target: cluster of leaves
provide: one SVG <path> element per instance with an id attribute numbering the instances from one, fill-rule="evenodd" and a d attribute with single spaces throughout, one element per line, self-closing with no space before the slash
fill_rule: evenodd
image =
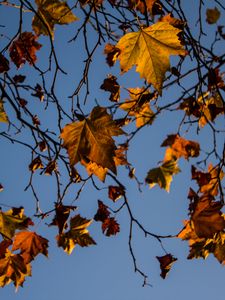
<path id="1" fill-rule="evenodd" d="M 203 31 L 202 4 L 199 9 L 199 39 L 192 35 L 185 12 L 179 1 L 173 4 L 166 0 L 131 0 L 127 1 L 107 0 L 80 0 L 71 8 L 67 3 L 59 0 L 35 0 L 36 8 L 29 0 L 20 1 L 20 24 L 18 32 L 2 50 L 0 54 L 0 72 L 2 76 L 0 82 L 0 123 L 8 123 L 8 129 L 0 133 L 1 137 L 30 149 L 32 158 L 29 163 L 30 179 L 26 190 L 30 188 L 36 202 L 36 211 L 35 216 L 41 220 L 53 215 L 50 225 L 57 227 L 58 233 L 56 237 L 57 243 L 66 253 L 71 254 L 76 245 L 83 247 L 97 244 L 87 230 L 93 221 L 102 222 L 102 231 L 108 238 L 120 233 L 120 226 L 114 215 L 126 208 L 130 219 L 129 248 L 135 270 L 143 277 L 145 286 L 147 277 L 139 267 L 132 247 L 133 223 L 149 237 L 156 238 L 162 246 L 162 239 L 176 237 L 189 241 L 190 251 L 188 258 L 206 258 L 211 252 L 221 263 L 225 263 L 225 218 L 222 212 L 224 202 L 223 171 L 225 163 L 225 148 L 220 155 L 217 145 L 219 137 L 225 132 L 216 127 L 217 120 L 224 115 L 225 107 L 223 96 L 225 85 L 223 78 L 223 67 L 225 63 L 225 56 L 217 53 L 216 45 L 225 39 L 222 25 L 218 25 L 215 31 L 215 38 L 209 47 L 202 42 Z M 187 162 L 201 156 L 202 160 L 197 162 L 201 166 L 206 164 L 210 160 L 216 160 L 215 167 L 210 163 L 207 172 L 192 166 L 191 177 L 198 185 L 198 192 L 191 189 L 188 195 L 190 220 L 186 220 L 183 228 L 179 234 L 160 236 L 144 228 L 140 221 L 136 219 L 127 198 L 126 191 L 129 187 L 118 175 L 118 166 L 124 166 L 128 173 L 129 180 L 135 180 L 140 191 L 143 182 L 135 176 L 135 168 L 127 159 L 130 143 L 143 128 L 153 125 L 162 112 L 184 113 L 179 127 L 162 142 L 161 147 L 166 147 L 164 158 L 157 167 L 150 169 L 145 176 L 145 181 L 151 188 L 156 185 L 169 192 L 173 176 L 182 171 L 178 165 L 180 159 L 184 158 Z M 32 221 L 23 214 L 23 208 L 13 208 L 7 212 L 0 212 L 0 233 L 2 237 L 0 244 L 0 286 L 4 286 L 12 281 L 16 287 L 22 286 L 26 276 L 31 276 L 31 262 L 40 253 L 48 255 L 48 240 L 34 232 L 28 230 L 28 225 L 33 225 Z M 59 63 L 54 43 L 54 32 L 56 25 L 74 24 L 76 33 L 70 42 L 80 43 L 79 37 L 83 31 L 84 47 L 87 56 L 82 78 L 71 97 L 71 106 L 68 111 L 64 106 L 64 102 L 59 99 L 55 88 L 60 81 L 59 73 L 66 75 Z M 110 93 L 108 106 L 92 105 L 91 112 L 84 113 L 85 105 L 89 97 L 89 68 L 96 50 L 104 43 L 104 52 L 108 66 L 112 67 L 119 61 L 121 75 L 130 71 L 134 66 L 143 81 L 142 87 L 124 87 L 118 83 L 118 76 L 110 74 L 103 80 L 100 89 Z M 99 199 L 97 212 L 93 212 L 93 219 L 86 219 L 78 214 L 70 216 L 79 207 L 64 202 L 67 191 L 74 185 L 80 186 L 75 201 L 79 198 L 87 182 L 91 182 L 95 190 L 101 190 L 96 183 L 95 176 L 108 191 L 108 198 L 112 200 L 112 205 L 120 198 L 120 206 L 116 209 L 111 208 Z M 40 202 L 34 184 L 35 173 L 56 176 L 57 199 L 53 202 L 51 211 L 43 212 L 40 208 Z M 31 108 L 27 96 L 37 98 L 46 110 L 53 105 L 58 119 L 51 132 L 38 113 Z M 195 125 L 197 134 L 206 126 L 213 132 L 212 151 L 203 151 L 199 142 L 187 139 L 183 136 Z M 38 65 L 38 54 L 42 47 L 38 40 L 41 34 L 49 39 L 49 69 L 43 71 Z M 177 260 L 172 254 L 166 252 L 163 256 L 157 258 L 160 264 L 162 278 L 165 278 L 173 262 Z M 29 64 L 33 71 L 40 75 L 42 82 L 32 86 L 29 82 L 29 77 L 18 73 L 25 63 Z M 206 24 L 215 26 L 220 19 L 220 10 L 216 7 L 205 10 Z M 165 90 L 175 87 L 183 91 L 172 101 L 164 102 Z M 28 10 L 32 15 L 32 32 L 23 31 L 23 16 Z M 31 133 L 31 140 L 18 139 L 16 135 L 26 130 Z M 93 42 L 87 37 L 95 32 L 97 43 L 91 48 Z M 66 185 L 61 182 L 62 168 L 67 175 Z M 176 56 L 177 65 L 173 67 L 170 61 L 171 56 Z M 194 84 L 190 87 L 185 86 L 186 77 Z M 123 93 L 128 91 L 129 97 L 123 101 Z M 72 11 L 84 15 L 79 19 Z M 196 73 L 197 80 L 188 76 Z M 81 164 L 87 172 L 79 169 Z M 49 77 L 53 78 L 49 88 Z"/>

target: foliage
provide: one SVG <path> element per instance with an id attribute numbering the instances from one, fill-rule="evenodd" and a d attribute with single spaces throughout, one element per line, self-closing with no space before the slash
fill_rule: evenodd
<path id="1" fill-rule="evenodd" d="M 188 259 L 206 258 L 211 252 L 221 264 L 225 264 L 225 242 L 224 185 L 225 148 L 223 144 L 224 138 L 225 84 L 223 79 L 225 59 L 222 46 L 225 38 L 222 21 L 225 8 L 219 0 L 214 8 L 211 1 L 197 1 L 196 28 L 189 20 L 189 6 L 181 1 L 157 0 L 82 0 L 76 1 L 46 0 L 22 1 L 1 1 L 0 6 L 9 13 L 19 12 L 19 25 L 12 21 L 10 31 L 6 35 L 4 26 L 0 27 L 3 45 L 0 55 L 0 138 L 9 142 L 9 150 L 13 151 L 17 144 L 31 154 L 26 158 L 29 181 L 24 191 L 31 191 L 36 207 L 33 218 L 25 216 L 23 206 L 7 209 L 5 204 L 1 202 L 0 221 L 0 287 L 13 282 L 16 287 L 22 286 L 27 276 L 31 276 L 31 263 L 40 254 L 48 256 L 48 240 L 28 227 L 47 220 L 48 225 L 57 228 L 56 245 L 70 255 L 75 246 L 88 247 L 97 243 L 89 232 L 93 222 L 101 222 L 102 233 L 107 237 L 118 236 L 123 229 L 120 223 L 120 212 L 127 211 L 129 235 L 128 244 L 135 271 L 143 278 L 143 286 L 148 284 L 146 273 L 140 267 L 133 246 L 135 238 L 134 228 L 145 234 L 146 238 L 158 240 L 164 255 L 156 257 L 161 271 L 161 276 L 164 280 L 177 258 L 165 250 L 163 239 L 177 239 L 188 240 L 190 248 Z M 189 219 L 184 221 L 184 226 L 178 233 L 159 235 L 146 228 L 135 215 L 135 211 L 127 195 L 132 184 L 141 192 L 147 189 L 143 181 L 151 187 L 156 185 L 169 193 L 172 181 L 176 181 L 176 174 L 181 174 L 190 164 L 191 170 L 189 178 L 184 178 L 188 188 L 189 180 L 195 180 L 195 187 L 189 189 Z M 146 133 L 151 128 L 159 132 L 163 125 L 162 116 L 165 120 L 172 113 L 174 119 L 173 132 L 168 132 L 160 147 L 166 147 L 164 156 L 157 166 L 149 167 L 147 174 L 135 175 L 135 164 L 129 155 L 139 135 L 144 131 L 151 144 L 155 143 Z M 100 197 L 109 197 L 110 204 L 106 206 L 106 201 L 92 199 L 98 206 L 89 219 L 75 212 L 83 203 L 73 204 L 92 189 L 98 191 Z M 45 206 L 39 195 L 43 187 L 37 184 L 37 174 L 43 176 L 48 175 L 55 178 L 56 199 L 48 204 L 50 209 L 41 209 Z M 63 68 L 68 62 L 77 66 L 82 61 L 85 68 L 76 70 L 79 79 L 74 89 L 74 77 Z M 75 54 L 67 55 L 68 44 L 64 44 L 63 33 L 70 35 L 69 43 L 79 47 L 86 58 Z M 106 69 L 114 73 L 103 77 L 98 68 L 99 50 Z M 102 85 L 94 86 L 90 79 L 93 75 L 92 64 L 101 79 Z M 141 161 L 143 148 L 140 144 L 135 158 Z M 3 200 L 4 173 L 1 173 L 0 191 Z M 95 92 L 104 94 L 104 102 L 100 105 Z M 69 83 L 68 92 L 60 83 L 65 77 Z M 66 195 L 70 192 L 74 196 L 74 186 L 76 191 L 75 199 L 69 201 Z M 133 66 L 140 76 L 138 81 L 133 74 Z M 206 144 L 201 138 L 203 132 L 208 139 Z M 149 154 L 149 161 L 154 163 L 155 158 Z M 127 85 L 129 75 L 134 83 Z M 66 93 L 67 100 L 60 89 Z M 72 86 L 74 91 L 69 91 Z"/>

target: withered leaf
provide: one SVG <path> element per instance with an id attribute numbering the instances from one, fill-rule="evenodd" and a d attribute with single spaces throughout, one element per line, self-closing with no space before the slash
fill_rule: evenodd
<path id="1" fill-rule="evenodd" d="M 156 257 L 158 260 L 160 264 L 161 273 L 160 276 L 164 279 L 165 279 L 167 275 L 171 268 L 172 264 L 176 261 L 177 261 L 177 258 L 173 257 L 171 254 L 167 254 L 165 255 L 160 257 L 156 256 Z"/>
<path id="2" fill-rule="evenodd" d="M 4 258 L 7 252 L 8 247 L 11 246 L 12 242 L 12 240 L 8 239 L 1 241 L 0 244 L 0 259 Z"/>
<path id="3" fill-rule="evenodd" d="M 101 107 L 95 107 L 92 111 L 89 118 L 87 118 L 82 121 L 74 122 L 65 126 L 62 131 L 61 136 L 64 140 L 63 147 L 66 147 L 70 160 L 70 164 L 73 165 L 82 160 L 82 159 L 86 160 L 86 157 L 89 161 L 97 163 L 96 164 L 109 169 L 116 174 L 116 167 L 114 159 L 116 147 L 112 136 L 120 135 L 124 133 L 115 123 L 112 119 L 112 117 L 107 113 L 105 108 Z"/>
<path id="4" fill-rule="evenodd" d="M 98 208 L 97 212 L 94 217 L 95 222 L 96 221 L 99 221 L 104 222 L 110 215 L 110 211 L 109 213 L 108 208 L 102 201 L 98 200 Z"/>
<path id="5" fill-rule="evenodd" d="M 31 276 L 31 268 L 29 264 L 25 264 L 24 260 L 22 256 L 18 254 L 12 254 L 8 249 L 5 255 L 5 256 L 5 257 L 0 259 L 0 286 L 3 287 L 8 284 L 12 281 L 16 287 L 17 289 L 19 286 L 23 286 L 24 281 L 26 276 Z"/>
<path id="6" fill-rule="evenodd" d="M 152 98 L 151 93 L 147 90 L 143 88 L 131 88 L 133 89 L 129 89 L 129 91 L 130 99 L 126 100 L 126 102 L 122 103 L 119 107 L 124 110 L 127 111 L 129 116 L 135 116 L 136 120 L 136 127 L 141 127 L 147 124 L 152 124 L 154 120 L 155 116 L 155 114 L 150 107 L 149 102 Z"/>
<path id="7" fill-rule="evenodd" d="M 220 166 L 213 167 L 212 163 L 211 165 L 210 163 L 208 167 L 208 172 L 204 172 L 197 170 L 193 165 L 192 168 L 192 179 L 196 180 L 199 186 L 200 190 L 201 193 L 205 193 L 215 196 L 218 194 L 219 182 L 220 181 L 223 179 L 224 175 L 223 171 L 218 167 Z"/>
<path id="8" fill-rule="evenodd" d="M 37 98 L 39 98 L 39 99 L 42 103 L 44 99 L 44 92 L 42 88 L 39 84 L 36 84 L 35 89 L 35 93 L 32 93 L 31 95 Z"/>
<path id="9" fill-rule="evenodd" d="M 206 12 L 206 20 L 208 24 L 215 24 L 218 20 L 220 17 L 220 12 L 216 7 L 213 9 L 207 9 Z"/>
<path id="10" fill-rule="evenodd" d="M 214 234 L 225 229 L 225 221 L 222 215 L 221 209 L 223 205 L 219 202 L 213 201 L 213 197 L 208 195 L 203 195 L 203 196 L 199 198 L 195 206 L 195 208 L 191 216 L 192 220 L 194 224 L 195 231 L 198 237 L 203 238 L 211 238 L 215 235 Z"/>
<path id="11" fill-rule="evenodd" d="M 108 189 L 108 197 L 114 201 L 112 202 L 116 202 L 119 198 L 125 194 L 125 191 L 123 187 L 121 186 L 109 186 Z"/>
<path id="12" fill-rule="evenodd" d="M 43 169 L 44 167 L 44 166 L 40 157 L 41 156 L 37 156 L 30 164 L 29 166 L 29 170 L 33 172 L 38 169 Z"/>
<path id="13" fill-rule="evenodd" d="M 114 217 L 110 217 L 110 218 L 105 219 L 102 224 L 102 232 L 107 236 L 115 235 L 120 232 L 120 227 L 118 223 L 117 222 Z"/>
<path id="14" fill-rule="evenodd" d="M 36 3 L 38 7 L 38 10 L 33 19 L 32 24 L 33 29 L 37 35 L 50 35 L 53 39 L 54 37 L 54 26 L 57 24 L 61 25 L 68 24 L 69 24 L 79 19 L 74 15 L 66 2 L 58 0 L 54 0 L 54 2 L 51 0 L 35 0 Z"/>
<path id="15" fill-rule="evenodd" d="M 9 69 L 9 63 L 8 59 L 6 59 L 4 55 L 0 53 L 0 73 L 7 72 Z"/>
<path id="16" fill-rule="evenodd" d="M 44 174 L 47 175 L 52 175 L 52 172 L 57 172 L 58 169 L 56 160 L 53 160 L 49 162 L 45 169 L 45 170 Z"/>
<path id="17" fill-rule="evenodd" d="M 64 205 L 60 203 L 55 205 L 55 214 L 54 218 L 51 223 L 50 226 L 53 225 L 58 226 L 59 232 L 60 235 L 66 228 L 67 230 L 68 224 L 67 226 L 67 221 L 69 217 L 70 213 L 71 210 L 75 210 L 78 208 L 75 206 L 70 206 Z"/>
<path id="18" fill-rule="evenodd" d="M 8 122 L 8 117 L 4 109 L 4 105 L 3 100 L 0 99 L 0 122 L 4 123 L 8 123 L 9 121 Z"/>
<path id="19" fill-rule="evenodd" d="M 156 184 L 160 185 L 159 186 L 159 187 L 165 189 L 168 193 L 170 190 L 170 185 L 172 181 L 174 175 L 180 172 L 180 170 L 177 164 L 177 161 L 175 160 L 164 161 L 163 163 L 160 167 L 151 169 L 148 173 L 145 180 L 150 186 L 151 189 Z"/>
<path id="20" fill-rule="evenodd" d="M 109 44 L 106 44 L 104 49 L 104 53 L 106 56 L 106 61 L 109 66 L 112 67 L 115 63 L 119 54 L 120 54 L 120 49 L 116 47 L 117 46 L 107 43 Z"/>
<path id="21" fill-rule="evenodd" d="M 90 245 L 95 245 L 96 243 L 89 234 L 87 228 L 92 222 L 92 220 L 90 220 L 83 218 L 79 215 L 75 215 L 77 216 L 72 217 L 70 221 L 70 230 L 65 233 L 60 234 L 56 237 L 58 244 L 58 246 L 63 248 L 66 253 L 71 254 L 74 248 L 77 244 L 82 247 L 87 247 Z"/>
<path id="22" fill-rule="evenodd" d="M 26 265 L 27 264 L 33 260 L 37 255 L 41 253 L 46 256 L 48 256 L 48 249 L 47 251 L 48 245 L 48 240 L 39 235 L 38 235 L 34 232 L 26 231 L 22 231 L 18 233 L 16 233 L 13 244 L 12 249 L 13 251 L 17 250 L 21 250 L 20 254 L 23 258 Z"/>
<path id="23" fill-rule="evenodd" d="M 16 83 L 23 83 L 26 77 L 27 76 L 21 75 L 16 75 L 13 77 L 13 81 Z"/>
<path id="24" fill-rule="evenodd" d="M 17 39 L 13 41 L 11 46 L 10 47 L 9 51 L 10 53 L 10 57 L 13 62 L 17 67 L 18 68 L 27 61 L 30 65 L 32 65 L 36 62 L 37 58 L 36 55 L 36 51 L 40 49 L 43 46 L 37 42 L 37 36 L 33 35 L 33 33 L 31 32 L 22 32 Z"/>
<path id="25" fill-rule="evenodd" d="M 0 234 L 5 238 L 11 239 L 14 235 L 16 230 L 25 230 L 29 225 L 33 225 L 33 224 L 32 220 L 24 215 L 24 210 L 21 206 L 21 208 L 13 208 L 5 212 L 0 211 Z"/>
<path id="26" fill-rule="evenodd" d="M 164 161 L 166 161 L 172 159 L 177 159 L 181 157 L 184 157 L 185 159 L 189 159 L 189 157 L 195 157 L 199 156 L 200 148 L 200 147 L 199 143 L 195 142 L 196 141 L 187 140 L 183 138 L 176 134 L 171 134 L 173 135 L 168 135 L 168 136 L 161 145 L 161 147 L 164 147 L 169 146 L 166 151 Z"/>
<path id="27" fill-rule="evenodd" d="M 118 102 L 120 97 L 120 86 L 117 81 L 117 78 L 114 76 L 110 74 L 109 74 L 107 78 L 106 78 L 100 88 L 111 93 L 109 100 L 113 102 Z"/>

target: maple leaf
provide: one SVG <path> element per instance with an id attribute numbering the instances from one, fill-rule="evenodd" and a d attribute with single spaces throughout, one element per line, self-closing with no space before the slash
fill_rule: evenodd
<path id="1" fill-rule="evenodd" d="M 96 243 L 89 234 L 87 228 L 92 222 L 92 220 L 90 220 L 83 218 L 79 215 L 77 215 L 70 219 L 70 227 L 69 231 L 66 232 L 61 234 L 56 237 L 58 244 L 58 246 L 63 248 L 66 253 L 71 254 L 74 248 L 77 244 L 82 247 L 86 247 L 90 245 L 95 245 Z"/>
<path id="2" fill-rule="evenodd" d="M 45 170 L 44 174 L 47 175 L 52 175 L 52 172 L 57 172 L 58 170 L 58 168 L 56 160 L 53 160 L 49 162 L 45 169 Z"/>
<path id="3" fill-rule="evenodd" d="M 108 171 L 108 169 L 101 166 L 94 162 L 88 161 L 84 159 L 83 159 L 79 162 L 85 167 L 88 174 L 88 175 L 92 175 L 93 174 L 97 176 L 102 182 L 104 182 Z"/>
<path id="4" fill-rule="evenodd" d="M 29 225 L 33 225 L 33 223 L 30 218 L 28 218 L 23 214 L 24 210 L 22 207 L 20 208 L 13 208 L 5 212 L 0 211 L 0 232 L 3 236 L 5 238 L 11 239 L 14 235 L 16 230 L 21 229 L 19 230 L 23 230 L 26 229 Z"/>
<path id="5" fill-rule="evenodd" d="M 0 259 L 0 286 L 3 287 L 8 284 L 9 284 L 12 280 L 17 289 L 20 286 L 22 286 L 26 276 L 31 276 L 31 268 L 29 264 L 25 264 L 24 260 L 22 256 L 18 254 L 13 254 L 8 250 L 7 249 L 5 256 L 5 257 Z"/>
<path id="6" fill-rule="evenodd" d="M 160 264 L 161 273 L 160 276 L 164 279 L 165 279 L 167 275 L 171 268 L 172 264 L 176 261 L 177 261 L 177 258 L 173 257 L 171 254 L 167 254 L 165 255 L 160 257 L 156 256 L 156 257 L 158 260 Z"/>
<path id="7" fill-rule="evenodd" d="M 153 7 L 154 5 L 158 0 L 144 0 L 146 1 L 138 0 L 128 0 L 129 7 L 133 9 L 137 9 L 139 11 L 144 15 L 146 10 L 150 12 L 152 14 Z M 144 3 L 145 1 L 145 5 Z"/>
<path id="8" fill-rule="evenodd" d="M 29 170 L 33 172 L 38 169 L 43 169 L 44 167 L 43 163 L 42 162 L 40 157 L 39 156 L 34 159 L 33 160 L 29 165 Z"/>
<path id="9" fill-rule="evenodd" d="M 0 99 L 0 122 L 4 123 L 8 123 L 8 117 L 4 109 L 3 100 Z"/>
<path id="10" fill-rule="evenodd" d="M 171 25 L 179 29 L 183 30 L 185 23 L 184 21 L 173 17 L 171 13 L 168 14 L 163 16 L 158 20 L 162 22 L 167 22 Z"/>
<path id="11" fill-rule="evenodd" d="M 147 124 L 152 124 L 153 121 L 155 117 L 155 113 L 151 110 L 149 106 L 149 102 L 151 98 L 151 94 L 143 88 L 132 88 L 134 89 L 129 89 L 130 99 L 120 105 L 119 107 L 124 110 L 127 111 L 129 116 L 135 116 L 136 118 L 136 128 L 141 127 Z"/>
<path id="12" fill-rule="evenodd" d="M 212 163 L 211 165 L 210 163 L 208 167 L 208 172 L 205 173 L 200 171 L 197 171 L 195 167 L 193 165 L 192 168 L 192 179 L 196 180 L 200 188 L 200 192 L 209 194 L 213 196 L 216 196 L 218 193 L 219 185 L 219 181 L 221 181 L 223 179 L 224 175 L 223 171 L 218 167 L 220 166 L 213 167 Z"/>
<path id="13" fill-rule="evenodd" d="M 82 120 L 84 121 L 74 122 L 65 126 L 62 131 L 61 136 L 64 140 L 63 147 L 66 147 L 70 160 L 70 164 L 73 165 L 80 161 L 82 159 L 86 160 L 87 159 L 92 162 L 94 162 L 104 168 L 109 168 L 112 172 L 116 173 L 116 167 L 114 159 L 116 147 L 114 141 L 111 136 L 115 136 L 120 135 L 124 133 L 115 123 L 112 119 L 112 117 L 107 113 L 105 108 L 99 107 L 95 107 L 92 111 L 89 118 Z"/>
<path id="14" fill-rule="evenodd" d="M 63 25 L 65 24 L 69 24 L 73 22 L 78 20 L 78 18 L 74 15 L 66 2 L 63 2 L 58 0 L 54 0 L 54 2 L 51 0 L 35 0 L 36 4 L 37 4 L 38 10 L 33 19 L 32 24 L 33 29 L 37 35 L 50 35 L 53 39 L 54 37 L 54 28 L 55 24 Z"/>
<path id="15" fill-rule="evenodd" d="M 22 32 L 17 39 L 12 42 L 12 44 L 9 49 L 10 57 L 13 62 L 17 67 L 18 68 L 27 61 L 30 65 L 32 65 L 36 62 L 37 58 L 36 55 L 36 51 L 40 49 L 43 46 L 36 41 L 38 37 L 32 34 L 34 33 L 31 32 Z"/>
<path id="16" fill-rule="evenodd" d="M 110 215 L 110 211 L 109 213 L 108 208 L 102 201 L 98 200 L 98 209 L 94 217 L 94 218 L 95 221 L 99 221 L 103 222 L 107 219 L 108 219 Z"/>
<path id="17" fill-rule="evenodd" d="M 174 158 L 177 159 L 181 157 L 184 157 L 185 159 L 189 159 L 189 157 L 195 157 L 199 156 L 200 148 L 200 147 L 199 143 L 185 139 L 176 134 L 174 135 L 169 135 L 168 136 L 161 145 L 161 147 L 169 146 L 166 151 L 164 161 L 166 161 Z"/>
<path id="18" fill-rule="evenodd" d="M 114 76 L 110 74 L 108 76 L 104 81 L 100 88 L 111 93 L 109 100 L 113 102 L 118 102 L 120 97 L 120 86 L 117 81 L 117 78 Z"/>
<path id="19" fill-rule="evenodd" d="M 75 210 L 78 208 L 75 206 L 65 206 L 60 203 L 55 205 L 55 215 L 53 219 L 51 224 L 48 226 L 58 226 L 59 231 L 59 235 L 60 234 L 66 229 L 68 225 L 67 226 L 67 221 L 69 217 L 70 213 L 71 210 Z"/>
<path id="20" fill-rule="evenodd" d="M 0 73 L 7 72 L 9 69 L 9 63 L 8 59 L 4 58 L 6 57 L 4 56 L 0 53 Z"/>
<path id="21" fill-rule="evenodd" d="M 104 49 L 104 53 L 106 56 L 106 61 L 109 66 L 112 67 L 115 63 L 117 59 L 119 54 L 120 54 L 120 49 L 111 44 L 107 43 L 109 44 L 106 44 Z"/>
<path id="22" fill-rule="evenodd" d="M 26 76 L 22 75 L 16 75 L 13 77 L 13 81 L 16 83 L 23 83 L 26 78 Z"/>
<path id="23" fill-rule="evenodd" d="M 148 83 L 153 85 L 159 92 L 161 95 L 163 80 L 164 82 L 165 74 L 169 69 L 170 65 L 169 59 L 170 55 L 186 55 L 186 52 L 181 44 L 177 35 L 177 34 L 182 31 L 172 26 L 167 22 L 158 22 L 152 26 L 139 30 L 141 31 L 128 33 L 120 39 L 116 46 L 121 51 L 117 59 L 119 59 L 122 73 L 127 72 L 133 65 L 137 65 L 136 71 L 140 73 L 141 78 L 144 78 Z"/>
<path id="24" fill-rule="evenodd" d="M 221 209 L 223 205 L 219 202 L 217 202 L 213 201 L 213 197 L 208 195 L 204 195 L 198 199 L 194 202 L 198 202 L 193 205 L 194 209 L 191 215 L 191 218 L 194 224 L 195 231 L 198 237 L 211 238 L 212 238 L 214 234 L 222 230 L 224 230 L 225 226 L 225 221 L 220 210 Z"/>
<path id="25" fill-rule="evenodd" d="M 44 99 L 44 92 L 42 88 L 39 84 L 36 84 L 35 89 L 35 93 L 30 94 L 34 97 L 39 98 L 39 99 L 42 103 Z"/>
<path id="26" fill-rule="evenodd" d="M 116 218 L 111 217 L 106 219 L 105 219 L 102 224 L 102 232 L 107 236 L 115 235 L 120 232 L 120 227 L 116 220 L 114 219 Z"/>
<path id="27" fill-rule="evenodd" d="M 125 192 L 123 187 L 121 186 L 109 186 L 108 189 L 108 197 L 114 201 L 112 202 L 116 202 L 120 197 L 124 195 Z"/>
<path id="28" fill-rule="evenodd" d="M 4 240 L 0 242 L 0 259 L 4 258 L 7 252 L 8 247 L 11 246 L 12 242 L 12 240 L 6 239 L 8 240 Z"/>
<path id="29" fill-rule="evenodd" d="M 151 169 L 148 173 L 145 180 L 150 186 L 151 189 L 156 184 L 157 184 L 162 188 L 169 192 L 170 188 L 170 183 L 171 185 L 173 175 L 179 173 L 180 171 L 179 166 L 178 168 L 177 161 L 175 160 L 168 160 L 170 161 L 165 161 L 160 167 Z"/>
<path id="30" fill-rule="evenodd" d="M 200 127 L 204 127 L 209 121 L 214 121 L 216 117 L 220 114 L 224 114 L 224 105 L 220 95 L 217 92 L 216 94 L 211 96 L 209 93 L 209 92 L 206 93 L 202 96 L 204 97 L 200 96 L 198 99 L 198 102 L 200 106 L 201 116 L 199 119 L 199 125 Z"/>
<path id="31" fill-rule="evenodd" d="M 216 7 L 213 9 L 207 9 L 206 12 L 206 20 L 208 24 L 215 24 L 218 20 L 220 17 L 220 12 Z"/>
<path id="32" fill-rule="evenodd" d="M 48 256 L 48 249 L 47 251 L 48 245 L 48 240 L 39 235 L 38 236 L 35 232 L 23 231 L 22 232 L 16 233 L 13 244 L 12 249 L 12 251 L 18 250 L 22 250 L 20 254 L 23 258 L 26 265 L 27 264 L 33 260 L 37 255 L 41 253 L 46 256 Z"/>
<path id="33" fill-rule="evenodd" d="M 210 91 L 217 90 L 215 89 L 219 88 L 225 91 L 225 84 L 223 78 L 223 74 L 220 73 L 218 68 L 214 68 L 216 69 L 210 69 L 210 71 L 208 73 L 208 90 Z"/>

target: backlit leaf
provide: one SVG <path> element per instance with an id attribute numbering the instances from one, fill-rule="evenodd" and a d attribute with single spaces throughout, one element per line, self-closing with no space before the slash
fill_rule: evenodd
<path id="1" fill-rule="evenodd" d="M 186 52 L 180 42 L 177 35 L 180 31 L 180 30 L 172 26 L 167 22 L 159 22 L 149 27 L 139 30 L 141 31 L 128 33 L 120 39 L 116 46 L 121 51 L 118 57 L 122 73 L 126 72 L 134 65 L 136 65 L 136 71 L 140 73 L 141 78 L 144 78 L 150 85 L 150 83 L 161 93 L 163 81 L 165 77 L 165 73 L 169 70 L 170 64 L 169 59 L 170 55 L 186 55 Z"/>
<path id="2" fill-rule="evenodd" d="M 13 282 L 17 289 L 20 286 L 22 286 L 26 276 L 31 276 L 31 268 L 29 264 L 25 264 L 24 260 L 22 256 L 18 254 L 12 254 L 8 249 L 5 256 L 5 257 L 0 259 L 0 286 L 3 287 L 11 282 Z"/>
<path id="3" fill-rule="evenodd" d="M 159 187 L 165 189 L 168 193 L 170 190 L 170 185 L 172 181 L 174 175 L 180 172 L 180 170 L 177 164 L 177 161 L 175 160 L 164 161 L 163 163 L 160 167 L 151 169 L 149 171 L 145 180 L 150 186 L 151 189 L 156 184 L 160 185 L 159 186 Z"/>
<path id="4" fill-rule="evenodd" d="M 4 109 L 3 102 L 0 98 L 0 122 L 4 123 L 8 123 L 8 118 L 6 113 Z"/>
<path id="5" fill-rule="evenodd" d="M 36 55 L 36 51 L 40 49 L 43 46 L 37 42 L 37 36 L 33 35 L 33 33 L 31 32 L 22 32 L 17 39 L 13 41 L 11 46 L 10 47 L 9 51 L 10 53 L 10 57 L 13 62 L 17 67 L 18 68 L 27 61 L 30 65 L 32 65 L 36 62 L 37 58 Z"/>
<path id="6" fill-rule="evenodd" d="M 5 237 L 11 239 L 14 235 L 16 230 L 22 230 L 26 229 L 29 225 L 33 225 L 33 223 L 30 218 L 28 218 L 23 214 L 24 210 L 21 206 L 21 208 L 13 208 L 5 212 L 0 211 L 0 233 L 5 239 Z"/>
<path id="7" fill-rule="evenodd" d="M 199 143 L 189 140 L 187 140 L 183 138 L 178 135 L 168 135 L 168 137 L 164 141 L 161 146 L 164 147 L 169 146 L 166 151 L 164 161 L 169 160 L 174 158 L 177 159 L 181 157 L 184 157 L 185 159 L 189 159 L 189 157 L 195 157 L 199 156 L 200 148 Z"/>
<path id="8" fill-rule="evenodd" d="M 33 260 L 37 255 L 41 253 L 46 256 L 48 256 L 48 249 L 47 251 L 48 245 L 48 240 L 39 235 L 38 235 L 34 232 L 27 231 L 23 231 L 16 234 L 14 240 L 12 249 L 13 251 L 17 250 L 21 250 L 20 254 L 23 258 L 25 263 L 27 264 Z"/>
<path id="9" fill-rule="evenodd" d="M 79 19 L 72 13 L 67 3 L 63 1 L 57 0 L 51 1 L 53 0 L 35 0 L 36 4 L 37 4 L 38 10 L 33 19 L 32 25 L 33 29 L 37 35 L 51 35 L 52 38 L 54 38 L 54 28 L 55 24 L 63 25 L 65 24 L 69 24 Z"/>
<path id="10" fill-rule="evenodd" d="M 213 9 L 207 9 L 206 12 L 206 19 L 207 23 L 211 24 L 215 24 L 218 20 L 220 17 L 220 12 L 216 7 Z"/>
<path id="11" fill-rule="evenodd" d="M 98 209 L 96 215 L 95 213 L 94 219 L 95 221 L 99 221 L 103 222 L 107 219 L 109 218 L 110 214 L 109 210 L 108 212 L 108 207 L 100 200 L 98 200 Z"/>
<path id="12" fill-rule="evenodd" d="M 116 167 L 114 159 L 116 147 L 112 136 L 120 135 L 124 133 L 115 123 L 112 119 L 112 117 L 107 113 L 105 108 L 99 107 L 95 107 L 92 111 L 89 118 L 82 120 L 84 121 L 74 122 L 65 126 L 62 131 L 61 136 L 64 140 L 63 147 L 66 147 L 70 160 L 70 164 L 73 165 L 80 161 L 81 159 L 88 160 L 97 164 L 104 168 L 109 168 L 112 172 L 116 173 Z"/>
<path id="13" fill-rule="evenodd" d="M 102 224 L 102 232 L 107 236 L 115 235 L 120 232 L 120 227 L 116 220 L 114 219 L 116 218 L 111 217 L 106 219 L 105 219 L 103 223 Z"/>
<path id="14" fill-rule="evenodd" d="M 56 237 L 57 238 L 58 246 L 63 248 L 66 253 L 71 254 L 75 246 L 78 245 L 82 247 L 88 247 L 89 245 L 93 245 L 97 244 L 95 242 L 89 234 L 87 228 L 92 222 L 92 220 L 90 220 L 83 218 L 79 215 L 77 215 L 70 219 L 70 227 L 69 231 L 66 232 L 61 234 Z"/>
<path id="15" fill-rule="evenodd" d="M 172 264 L 176 261 L 177 261 L 177 258 L 173 257 L 171 254 L 167 254 L 165 255 L 160 257 L 156 256 L 156 257 L 158 260 L 160 264 L 161 273 L 160 276 L 164 279 L 165 279 L 167 275 L 171 268 Z"/>
<path id="16" fill-rule="evenodd" d="M 155 113 L 151 110 L 149 102 L 151 100 L 151 94 L 143 88 L 132 88 L 134 89 L 129 89 L 130 99 L 120 105 L 119 107 L 124 110 L 127 111 L 129 116 L 135 116 L 136 120 L 136 127 L 141 127 L 147 124 L 152 124 L 153 121 L 155 117 Z"/>
<path id="17" fill-rule="evenodd" d="M 114 76 L 110 74 L 104 81 L 100 88 L 111 93 L 109 100 L 113 102 L 118 102 L 120 97 L 120 87 L 117 81 L 117 78 Z"/>
<path id="18" fill-rule="evenodd" d="M 0 53 L 0 73 L 7 72 L 9 69 L 9 63 L 8 59 L 5 58 L 5 56 L 2 56 L 4 55 Z"/>

